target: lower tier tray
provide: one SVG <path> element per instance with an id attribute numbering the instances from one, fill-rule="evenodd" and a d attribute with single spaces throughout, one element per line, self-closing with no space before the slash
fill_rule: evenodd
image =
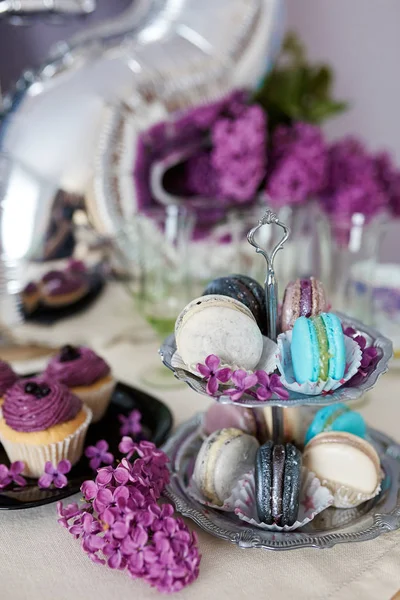
<path id="1" fill-rule="evenodd" d="M 174 504 L 178 512 L 194 521 L 204 530 L 212 535 L 236 544 L 242 548 L 262 548 L 268 550 L 287 550 L 306 547 L 312 547 L 322 549 L 329 548 L 339 543 L 364 541 L 373 539 L 384 533 L 400 528 L 400 445 L 384 434 L 374 429 L 368 429 L 368 439 L 376 448 L 380 456 L 384 477 L 380 494 L 371 500 L 353 509 L 344 509 L 328 508 L 304 527 L 295 531 L 287 532 L 268 531 L 249 525 L 241 520 L 233 513 L 223 512 L 203 505 L 193 499 L 187 492 L 189 478 L 195 458 L 202 441 L 199 431 L 203 414 L 199 414 L 190 420 L 184 423 L 166 443 L 162 449 L 170 456 L 171 481 L 164 493 Z"/>

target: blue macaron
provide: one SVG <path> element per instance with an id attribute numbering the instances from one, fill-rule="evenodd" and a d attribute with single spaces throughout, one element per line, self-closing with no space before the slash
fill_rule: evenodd
<path id="1" fill-rule="evenodd" d="M 295 380 L 301 384 L 309 381 L 314 382 L 321 380 L 325 381 L 329 378 L 340 381 L 344 376 L 346 362 L 344 336 L 340 319 L 334 313 L 322 313 L 315 317 L 307 318 L 302 316 L 295 321 L 292 333 L 291 350 L 292 363 Z"/>
<path id="2" fill-rule="evenodd" d="M 366 425 L 363 417 L 358 413 L 353 411 L 344 404 L 338 403 L 333 405 L 327 406 L 319 410 L 316 414 L 306 433 L 305 440 L 305 446 L 312 438 L 321 433 L 331 431 L 338 431 L 347 432 L 362 438 L 366 437 Z"/>

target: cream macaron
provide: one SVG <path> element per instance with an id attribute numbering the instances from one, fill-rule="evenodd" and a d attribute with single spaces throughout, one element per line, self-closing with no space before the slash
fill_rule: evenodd
<path id="1" fill-rule="evenodd" d="M 208 355 L 215 354 L 221 359 L 221 363 L 237 368 L 242 368 L 246 370 L 253 370 L 260 360 L 263 349 L 263 337 L 254 317 L 250 310 L 240 302 L 232 298 L 220 295 L 209 295 L 195 299 L 187 305 L 178 317 L 175 326 L 175 333 L 177 349 L 184 363 L 194 369 L 198 363 L 204 363 Z"/>
<path id="2" fill-rule="evenodd" d="M 259 444 L 255 437 L 234 428 L 227 428 L 212 433 L 203 443 L 197 456 L 193 474 L 194 481 L 198 488 L 209 501 L 218 506 L 222 506 L 224 502 L 230 495 L 237 481 L 247 472 L 254 467 L 256 455 Z"/>
<path id="3" fill-rule="evenodd" d="M 329 488 L 334 497 L 333 507 L 341 508 L 352 508 L 373 497 L 379 493 L 382 476 L 379 457 L 373 446 L 365 440 L 347 432 L 332 431 L 319 434 L 312 439 L 305 447 L 303 457 L 303 464 L 318 477 L 325 486 Z"/>

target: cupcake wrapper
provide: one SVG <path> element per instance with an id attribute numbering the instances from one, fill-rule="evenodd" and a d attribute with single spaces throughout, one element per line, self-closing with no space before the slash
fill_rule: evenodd
<path id="1" fill-rule="evenodd" d="M 275 372 L 277 365 L 277 344 L 265 336 L 263 336 L 263 348 L 262 355 L 259 362 L 255 368 L 254 371 L 259 370 L 264 370 L 269 374 Z M 178 351 L 176 351 L 171 360 L 171 365 L 175 368 L 184 370 L 193 374 L 199 377 L 200 375 L 195 364 L 191 365 L 186 365 L 180 355 Z M 229 365 L 225 363 L 222 363 L 219 368 L 223 368 L 227 367 L 233 370 L 237 370 L 242 367 L 239 365 Z M 253 371 L 249 371 L 247 372 L 252 373 Z"/>
<path id="2" fill-rule="evenodd" d="M 73 387 L 70 391 L 80 398 L 91 410 L 93 414 L 92 422 L 95 423 L 99 421 L 104 415 L 107 409 L 111 399 L 111 397 L 116 385 L 116 381 L 113 377 L 111 381 L 107 381 L 97 389 L 91 389 L 90 385 L 87 389 L 81 389 L 77 393 Z"/>
<path id="3" fill-rule="evenodd" d="M 78 462 L 83 452 L 84 443 L 87 431 L 92 419 L 92 411 L 84 405 L 83 409 L 86 413 L 86 419 L 73 434 L 70 435 L 62 441 L 49 444 L 39 445 L 26 444 L 14 442 L 6 439 L 1 439 L 1 442 L 8 456 L 10 462 L 21 461 L 25 462 L 25 468 L 23 474 L 29 477 L 38 478 L 44 473 L 45 462 L 50 461 L 55 467 L 61 460 L 66 459 L 70 461 L 72 465 Z"/>
<path id="4" fill-rule="evenodd" d="M 314 473 L 302 466 L 302 482 L 300 494 L 300 501 L 297 521 L 291 526 L 268 525 L 259 521 L 257 513 L 255 495 L 255 482 L 254 471 L 248 473 L 240 480 L 232 491 L 231 496 L 233 500 L 235 508 L 234 512 L 240 519 L 256 527 L 271 531 L 292 531 L 305 525 L 314 519 L 314 517 L 333 504 L 333 496 L 327 487 L 323 486 Z"/>
<path id="5" fill-rule="evenodd" d="M 361 363 L 362 353 L 360 347 L 357 342 L 347 336 L 344 337 L 345 342 L 346 364 L 344 376 L 341 380 L 337 380 L 329 378 L 325 381 L 319 380 L 316 382 L 307 382 L 300 384 L 295 381 L 290 348 L 292 336 L 292 331 L 288 331 L 278 336 L 278 350 L 276 354 L 277 367 L 281 375 L 281 382 L 284 387 L 296 393 L 311 395 L 317 395 L 330 392 L 342 386 L 356 374 Z"/>
<path id="6" fill-rule="evenodd" d="M 234 512 L 241 520 L 246 522 L 253 526 L 272 531 L 291 531 L 300 528 L 315 518 L 314 517 L 333 504 L 333 496 L 327 487 L 323 486 L 314 473 L 302 467 L 302 482 L 300 494 L 300 502 L 298 520 L 291 526 L 286 526 L 282 527 L 275 525 L 268 525 L 259 521 L 257 514 L 255 495 L 255 484 L 254 471 L 247 472 L 237 483 L 234 487 L 229 497 L 224 502 L 223 506 L 216 505 L 206 499 L 202 493 L 197 487 L 193 480 L 191 480 L 186 492 L 196 501 L 205 506 L 227 512 Z"/>
<path id="7" fill-rule="evenodd" d="M 322 484 L 328 488 L 333 496 L 333 501 L 332 505 L 336 508 L 349 509 L 354 508 L 378 495 L 381 490 L 381 480 L 372 494 L 368 494 L 358 491 L 353 488 L 334 482 L 323 480 Z"/>

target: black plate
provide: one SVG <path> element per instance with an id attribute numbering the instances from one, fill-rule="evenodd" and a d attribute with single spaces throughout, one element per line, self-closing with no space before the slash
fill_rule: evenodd
<path id="1" fill-rule="evenodd" d="M 31 313 L 26 313 L 24 310 L 24 317 L 26 321 L 43 325 L 50 326 L 60 320 L 74 315 L 88 308 L 98 297 L 103 289 L 105 282 L 103 275 L 99 271 L 94 271 L 88 275 L 89 283 L 89 288 L 87 294 L 76 302 L 63 307 L 50 307 L 43 305 L 39 305 L 37 309 Z"/>
<path id="2" fill-rule="evenodd" d="M 122 458 L 117 448 L 121 439 L 120 430 L 119 414 L 127 415 L 134 409 L 138 409 L 142 415 L 143 430 L 147 438 L 159 446 L 165 441 L 171 430 L 173 422 L 171 413 L 167 406 L 155 398 L 141 391 L 122 383 L 117 383 L 108 411 L 100 422 L 90 426 L 86 437 L 85 446 L 92 445 L 101 439 L 106 439 L 115 458 Z M 72 469 L 68 476 L 69 484 L 63 489 L 39 489 L 36 480 L 28 480 L 28 485 L 22 488 L 18 487 L 0 491 L 0 509 L 11 510 L 35 507 L 54 502 L 72 495 L 78 492 L 83 481 L 93 478 L 94 473 L 89 466 L 89 460 L 83 455 L 81 459 Z M 0 444 L 0 463 L 9 465 L 9 461 L 3 448 Z"/>

